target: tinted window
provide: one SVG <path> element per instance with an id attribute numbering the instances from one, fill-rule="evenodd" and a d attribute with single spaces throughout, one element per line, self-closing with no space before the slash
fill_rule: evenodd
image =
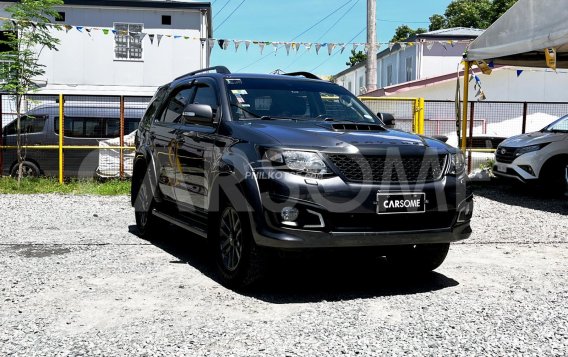
<path id="1" fill-rule="evenodd" d="M 194 90 L 194 88 L 187 88 L 179 91 L 174 96 L 170 98 L 164 111 L 162 114 L 161 120 L 166 123 L 179 123 L 183 112 L 183 110 L 190 100 Z"/>
<path id="2" fill-rule="evenodd" d="M 22 116 L 20 120 L 21 129 L 21 133 L 24 134 L 39 133 L 43 131 L 46 123 L 47 117 L 43 116 Z M 5 135 L 13 135 L 17 134 L 17 125 L 16 120 L 5 127 L 3 131 Z"/>
<path id="3" fill-rule="evenodd" d="M 205 84 L 200 84 L 197 90 L 194 100 L 193 99 L 193 104 L 202 104 L 209 105 L 213 108 L 213 113 L 215 113 L 218 107 L 218 103 L 216 93 L 212 87 Z"/>
<path id="4" fill-rule="evenodd" d="M 142 121 L 144 126 L 149 127 L 150 123 L 154 118 L 158 109 L 161 105 L 168 87 L 165 86 L 158 89 L 158 90 L 152 99 L 149 105 L 144 114 Z"/>
<path id="5" fill-rule="evenodd" d="M 64 136 L 68 137 L 87 138 L 114 138 L 120 136 L 120 119 L 118 118 L 77 117 L 65 117 L 64 126 Z M 138 118 L 125 118 L 125 124 L 124 133 L 127 134 L 135 130 L 139 123 Z M 54 120 L 54 129 L 57 134 L 59 131 L 59 119 L 57 116 Z"/>

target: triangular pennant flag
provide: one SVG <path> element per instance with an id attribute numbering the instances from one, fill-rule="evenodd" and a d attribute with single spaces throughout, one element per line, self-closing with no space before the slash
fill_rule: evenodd
<path id="1" fill-rule="evenodd" d="M 443 41 L 439 41 L 439 43 L 447 52 L 447 48 L 446 45 Z"/>
<path id="2" fill-rule="evenodd" d="M 185 41 L 186 40 L 189 40 L 191 38 L 188 36 L 184 36 Z"/>
<path id="3" fill-rule="evenodd" d="M 242 41 L 240 40 L 235 40 L 233 41 L 234 43 L 235 52 L 237 52 L 240 45 Z"/>
<path id="4" fill-rule="evenodd" d="M 90 28 L 85 28 L 85 30 L 89 36 L 90 37 L 91 37 L 91 33 L 92 29 Z"/>
<path id="5" fill-rule="evenodd" d="M 315 48 L 316 50 L 316 54 L 320 54 L 319 53 L 320 48 L 321 50 L 322 44 L 318 43 L 316 43 Z"/>
<path id="6" fill-rule="evenodd" d="M 394 48 L 394 43 L 390 42 L 388 45 L 389 51 L 392 51 L 393 46 Z"/>
<path id="7" fill-rule="evenodd" d="M 545 54 L 546 62 L 548 67 L 554 71 L 556 71 L 557 65 L 557 57 L 556 48 L 547 48 L 544 50 Z"/>
<path id="8" fill-rule="evenodd" d="M 160 34 L 158 34 L 157 37 L 157 44 L 159 47 L 162 37 L 164 36 Z"/>
<path id="9" fill-rule="evenodd" d="M 153 34 L 149 34 L 148 36 L 150 40 L 151 45 L 153 44 L 155 35 Z"/>
<path id="10" fill-rule="evenodd" d="M 399 43 L 400 46 L 403 51 L 407 46 L 407 43 L 403 42 Z"/>
<path id="11" fill-rule="evenodd" d="M 309 52 L 312 46 L 312 43 L 303 43 L 304 47 L 305 47 L 307 52 Z"/>
<path id="12" fill-rule="evenodd" d="M 449 40 L 448 42 L 453 48 L 454 46 L 454 41 L 453 40 Z"/>
<path id="13" fill-rule="evenodd" d="M 483 101 L 487 99 L 486 98 L 484 91 L 480 89 L 480 94 L 478 99 L 479 101 Z"/>
<path id="14" fill-rule="evenodd" d="M 104 35 L 108 35 L 109 33 L 109 29 L 102 29 L 102 31 Z"/>
<path id="15" fill-rule="evenodd" d="M 224 39 L 219 39 L 217 42 L 220 48 L 223 49 L 225 41 Z"/>
<path id="16" fill-rule="evenodd" d="M 173 39 L 178 39 L 182 37 L 183 36 L 177 35 L 172 36 L 175 38 Z"/>
<path id="17" fill-rule="evenodd" d="M 252 41 L 248 40 L 245 40 L 245 48 L 248 53 L 248 50 Z"/>
<path id="18" fill-rule="evenodd" d="M 292 42 L 291 46 L 293 50 L 295 50 L 296 52 L 296 54 L 299 49 L 299 44 L 298 44 L 294 42 Z"/>
<path id="19" fill-rule="evenodd" d="M 276 57 L 277 53 L 277 52 L 279 48 L 279 44 L 281 43 L 278 42 L 272 42 L 274 53 Z"/>
<path id="20" fill-rule="evenodd" d="M 80 32 L 84 31 L 83 30 L 83 26 L 77 26 L 74 28 Z"/>
<path id="21" fill-rule="evenodd" d="M 333 50 L 334 49 L 336 45 L 333 43 L 329 43 L 327 47 L 328 47 L 328 55 L 331 55 Z"/>
<path id="22" fill-rule="evenodd" d="M 409 42 L 407 43 L 409 47 L 415 46 L 413 45 L 416 43 L 413 42 Z"/>
<path id="23" fill-rule="evenodd" d="M 290 51 L 291 45 L 291 43 L 287 42 L 284 43 L 284 44 L 287 54 L 288 56 Z"/>
<path id="24" fill-rule="evenodd" d="M 209 38 L 208 41 L 208 48 L 209 54 L 210 54 L 215 45 L 215 39 L 211 38 Z"/>
<path id="25" fill-rule="evenodd" d="M 206 42 L 207 41 L 203 38 L 200 38 L 200 42 L 202 47 L 204 47 Z"/>
<path id="26" fill-rule="evenodd" d="M 148 33 L 139 33 L 139 38 L 141 42 L 145 37 L 147 34 Z"/>
<path id="27" fill-rule="evenodd" d="M 340 46 L 340 53 L 341 55 L 344 51 L 346 47 L 346 44 L 344 43 L 339 43 L 338 46 Z"/>
<path id="28" fill-rule="evenodd" d="M 264 48 L 265 48 L 266 44 L 265 42 L 258 42 L 258 45 L 260 49 L 260 53 L 262 56 L 263 52 Z"/>
<path id="29" fill-rule="evenodd" d="M 118 33 L 115 29 L 112 29 L 111 32 L 115 35 Z"/>
<path id="30" fill-rule="evenodd" d="M 479 89 L 475 95 L 475 98 L 479 97 L 482 93 L 481 89 Z"/>
<path id="31" fill-rule="evenodd" d="M 430 50 L 433 48 L 434 44 L 434 42 L 428 42 L 426 46 L 427 49 Z"/>
<path id="32" fill-rule="evenodd" d="M 352 48 L 353 51 L 356 51 L 357 47 L 358 49 L 359 44 L 357 43 L 353 43 Z"/>
<path id="33" fill-rule="evenodd" d="M 517 70 L 516 73 L 517 73 L 517 77 L 519 77 L 523 72 L 523 70 Z"/>

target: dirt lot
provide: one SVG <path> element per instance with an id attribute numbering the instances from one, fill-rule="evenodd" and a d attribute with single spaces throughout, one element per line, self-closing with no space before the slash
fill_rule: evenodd
<path id="1" fill-rule="evenodd" d="M 422 280 L 402 279 L 389 273 L 381 261 L 345 260 L 285 260 L 266 282 L 245 295 L 225 289 L 215 281 L 201 241 L 174 229 L 169 232 L 170 237 L 153 243 L 142 240 L 135 235 L 133 216 L 127 197 L 106 198 L 86 196 L 39 195 L 34 196 L 0 195 L 0 355 L 123 355 L 127 354 L 196 355 L 379 355 L 390 354 L 539 355 L 565 355 L 568 350 L 568 204 L 565 200 L 545 198 L 504 187 L 476 188 L 474 234 L 470 240 L 453 246 L 446 262 L 434 273 Z"/>

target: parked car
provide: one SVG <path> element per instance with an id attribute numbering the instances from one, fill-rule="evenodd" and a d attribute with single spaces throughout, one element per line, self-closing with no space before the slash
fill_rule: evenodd
<path id="1" fill-rule="evenodd" d="M 538 180 L 553 190 L 564 188 L 566 177 L 566 166 L 568 166 L 568 115 L 551 123 L 540 131 L 511 137 L 501 143 L 496 152 L 496 162 L 493 169 L 494 174 L 500 177 L 511 179 L 524 183 L 534 183 Z"/>
<path id="2" fill-rule="evenodd" d="M 502 143 L 507 137 L 502 137 L 491 135 L 486 135 L 482 134 L 480 135 L 473 135 L 470 143 L 470 139 L 468 136 L 467 143 L 467 147 L 474 149 L 480 149 L 495 150 L 501 142 Z M 496 158 L 494 152 L 482 152 L 472 151 L 471 154 L 472 159 L 471 162 L 471 170 L 479 169 L 482 164 L 486 164 L 488 161 L 492 161 Z M 460 144 L 457 136 L 452 136 L 447 142 L 454 147 L 459 148 Z M 469 156 L 469 153 L 465 154 Z"/>
<path id="3" fill-rule="evenodd" d="M 69 102 L 64 105 L 64 146 L 97 146 L 99 141 L 120 136 L 120 112 L 119 103 L 79 103 Z M 22 143 L 29 146 L 38 145 L 59 145 L 59 103 L 54 103 L 40 105 L 21 117 Z M 69 177 L 93 177 L 99 165 L 99 157 L 98 150 L 86 149 L 74 149 L 64 151 L 64 163 L 65 175 Z M 25 176 L 58 176 L 59 156 L 58 150 L 48 149 L 27 149 L 23 166 Z M 125 108 L 125 134 L 136 130 L 146 107 L 137 106 Z M 16 175 L 18 170 L 16 149 L 2 149 L 3 175 Z M 16 146 L 16 119 L 2 129 L 2 145 L 7 146 Z"/>
<path id="4" fill-rule="evenodd" d="M 471 192 L 467 191 L 464 157 L 458 150 L 440 141 L 401 131 L 391 129 L 346 89 L 304 72 L 284 75 L 232 74 L 224 67 L 217 67 L 187 74 L 158 89 L 145 114 L 136 135 L 137 146 L 132 183 L 132 198 L 138 231 L 143 238 L 166 234 L 161 225 L 166 221 L 209 240 L 221 282 L 230 287 L 242 287 L 254 281 L 262 272 L 266 252 L 275 249 L 306 249 L 360 247 L 375 248 L 396 267 L 417 273 L 434 270 L 444 261 L 451 243 L 469 237 L 473 203 Z"/>

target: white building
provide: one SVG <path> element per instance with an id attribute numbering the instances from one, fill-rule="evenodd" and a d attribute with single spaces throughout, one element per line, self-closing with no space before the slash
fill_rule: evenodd
<path id="1" fill-rule="evenodd" d="M 467 45 L 467 41 L 477 38 L 484 30 L 465 28 L 450 28 L 424 33 L 410 38 L 406 41 L 414 44 L 405 46 L 397 44 L 391 48 L 387 48 L 377 54 L 377 86 L 381 88 L 407 82 L 455 72 L 465 50 Z M 366 63 L 362 62 L 335 75 L 336 82 L 349 90 L 356 95 L 365 94 L 365 77 Z"/>
<path id="2" fill-rule="evenodd" d="M 40 63 L 46 65 L 44 78 L 38 78 L 38 82 L 42 87 L 40 94 L 98 94 L 131 95 L 153 95 L 157 86 L 167 83 L 176 77 L 191 71 L 207 67 L 209 63 L 209 52 L 205 39 L 212 37 L 211 20 L 211 7 L 209 2 L 165 1 L 154 0 L 150 1 L 107 0 L 99 1 L 75 0 L 65 0 L 65 5 L 57 8 L 60 15 L 56 23 L 74 26 L 67 31 L 53 30 L 54 35 L 61 40 L 57 51 L 41 51 Z M 0 17 L 10 17 L 4 9 L 15 1 L 2 1 L 0 5 Z M 125 31 L 132 33 L 146 33 L 140 41 L 139 36 L 125 35 Z M 112 29 L 120 32 L 113 34 Z"/>

